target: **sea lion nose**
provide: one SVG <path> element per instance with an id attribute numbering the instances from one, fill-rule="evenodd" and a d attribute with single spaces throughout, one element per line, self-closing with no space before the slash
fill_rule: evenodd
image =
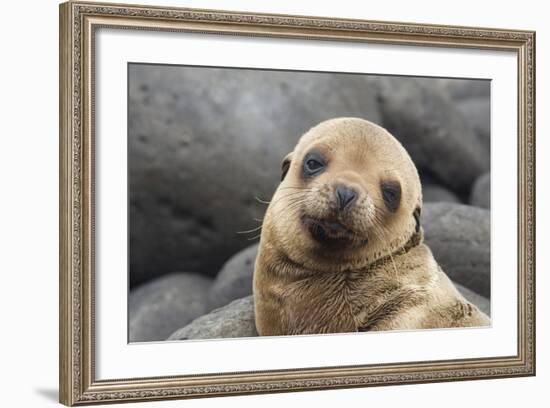
<path id="1" fill-rule="evenodd" d="M 356 191 L 344 185 L 338 185 L 335 190 L 336 196 L 339 206 L 339 210 L 343 210 L 348 206 L 356 199 L 357 195 Z"/>

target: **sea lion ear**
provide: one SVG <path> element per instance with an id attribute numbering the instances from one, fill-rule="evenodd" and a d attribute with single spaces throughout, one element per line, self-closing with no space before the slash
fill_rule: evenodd
<path id="1" fill-rule="evenodd" d="M 413 212 L 413 216 L 415 220 L 416 224 L 415 228 L 415 232 L 418 233 L 420 229 L 420 225 L 421 207 L 419 206 L 417 206 Z"/>
<path id="2" fill-rule="evenodd" d="M 291 163 L 293 151 L 292 153 L 287 154 L 283 160 L 282 162 L 281 171 L 282 169 L 281 177 L 281 181 L 283 181 L 286 175 L 287 174 Z"/>

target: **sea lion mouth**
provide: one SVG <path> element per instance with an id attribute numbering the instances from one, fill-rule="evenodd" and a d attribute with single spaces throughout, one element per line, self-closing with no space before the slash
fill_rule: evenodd
<path id="1" fill-rule="evenodd" d="M 306 216 L 302 217 L 302 221 L 314 240 L 325 245 L 344 246 L 359 242 L 363 244 L 367 244 L 367 239 L 361 238 L 349 227 L 337 220 L 327 219 L 322 220 Z"/>

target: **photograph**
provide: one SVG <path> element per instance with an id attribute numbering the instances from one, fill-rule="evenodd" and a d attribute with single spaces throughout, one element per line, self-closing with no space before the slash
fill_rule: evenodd
<path id="1" fill-rule="evenodd" d="M 128 342 L 142 342 L 400 330 L 477 328 L 491 325 L 491 81 L 486 79 L 397 76 L 368 74 L 135 63 L 128 63 L 128 330 Z"/>
<path id="2" fill-rule="evenodd" d="M 76 0 L 59 6 L 59 401 L 66 405 L 144 401 L 534 376 L 535 361 L 535 32 L 518 26 L 500 28 L 444 23 L 400 22 L 400 18 L 373 19 L 296 14 L 85 2 Z"/>

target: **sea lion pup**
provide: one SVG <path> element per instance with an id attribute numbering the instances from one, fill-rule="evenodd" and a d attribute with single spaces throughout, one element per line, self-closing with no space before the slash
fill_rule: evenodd
<path id="1" fill-rule="evenodd" d="M 462 296 L 436 262 L 429 248 L 424 244 L 420 216 L 422 206 L 421 185 L 415 165 L 402 145 L 386 130 L 368 121 L 355 118 L 339 118 L 322 122 L 303 135 L 294 150 L 284 159 L 282 180 L 265 214 L 254 276 L 254 289 L 256 328 L 260 335 L 286 335 L 386 330 L 485 326 L 490 324 L 490 319 Z"/>

